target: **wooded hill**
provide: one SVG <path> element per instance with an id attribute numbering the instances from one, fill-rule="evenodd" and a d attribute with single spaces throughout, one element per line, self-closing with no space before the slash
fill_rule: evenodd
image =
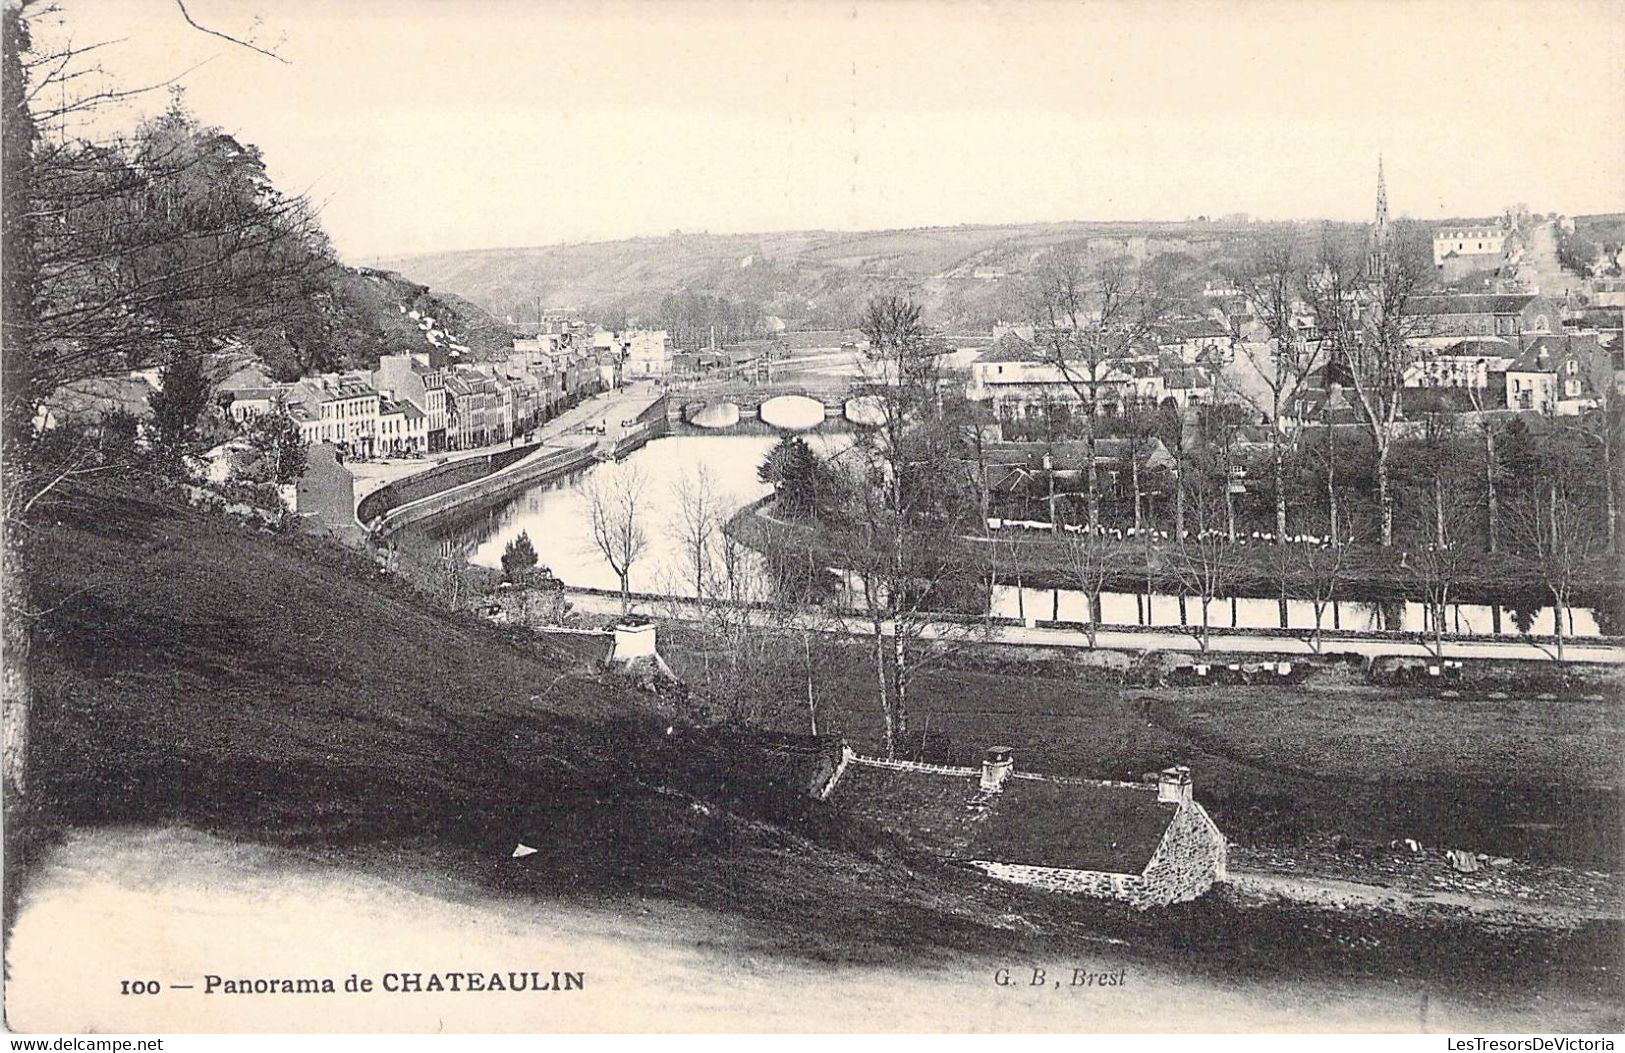
<path id="1" fill-rule="evenodd" d="M 663 237 L 541 247 L 473 250 L 381 259 L 376 263 L 437 287 L 454 289 L 497 315 L 528 322 L 542 309 L 575 308 L 590 316 L 659 324 L 663 296 L 685 290 L 718 296 L 804 328 L 843 326 L 875 292 L 899 292 L 923 303 L 933 324 L 984 328 L 999 320 L 1024 319 L 1023 281 L 1048 251 L 1064 247 L 1105 257 L 1128 256 L 1143 262 L 1163 255 L 1193 267 L 1220 262 L 1262 226 L 1250 224 L 1069 222 L 999 226 L 964 226 L 857 232 L 815 231 L 724 235 L 676 233 Z"/>

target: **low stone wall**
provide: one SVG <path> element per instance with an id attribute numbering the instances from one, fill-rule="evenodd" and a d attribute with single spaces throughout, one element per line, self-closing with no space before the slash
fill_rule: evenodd
<path id="1" fill-rule="evenodd" d="M 1121 900 L 1142 908 L 1153 905 L 1147 898 L 1144 879 L 1135 875 L 1113 874 L 1095 871 L 1047 867 L 976 860 L 968 864 L 997 880 L 1055 892 L 1086 895 Z"/>
<path id="2" fill-rule="evenodd" d="M 538 442 L 452 461 L 387 484 L 369 494 L 356 506 L 355 516 L 361 523 L 366 524 L 398 507 L 476 480 L 508 466 L 541 449 L 545 444 Z"/>
<path id="3" fill-rule="evenodd" d="M 591 448 L 559 450 L 556 455 L 540 458 L 533 463 L 508 471 L 496 471 L 394 508 L 381 515 L 378 530 L 386 535 L 409 525 L 462 507 L 470 503 L 495 497 L 507 491 L 530 485 L 555 475 L 564 474 L 592 464 L 595 458 Z"/>

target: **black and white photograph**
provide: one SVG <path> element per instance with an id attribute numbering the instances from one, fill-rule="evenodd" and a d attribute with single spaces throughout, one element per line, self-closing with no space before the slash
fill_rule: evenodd
<path id="1" fill-rule="evenodd" d="M 1602 0 L 1098 0 L 443 0 L 3 0 L 0 489 L 4 1019 L 12 1049 L 188 1050 L 188 1036 L 402 1036 L 676 1034 L 1090 1035 L 1091 1049 L 1175 1048 L 1201 1036 L 1391 1036 L 1405 1048 L 1611 1049 L 1625 1027 L 1625 346 L 1625 7 Z"/>

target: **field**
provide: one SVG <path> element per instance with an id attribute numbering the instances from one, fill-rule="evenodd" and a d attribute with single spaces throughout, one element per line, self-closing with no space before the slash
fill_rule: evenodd
<path id="1" fill-rule="evenodd" d="M 911 752 L 938 763 L 974 764 L 990 744 L 1011 746 L 1019 768 L 1101 778 L 1130 779 L 1178 762 L 1193 767 L 1196 791 L 1231 838 L 1244 844 L 1298 846 L 1336 835 L 1375 844 L 1406 838 L 1488 852 L 1617 868 L 1620 860 L 1620 768 L 1625 746 L 1616 682 L 1561 698 L 1492 691 L 1443 696 L 1414 688 L 1373 687 L 1356 667 L 1320 669 L 1300 686 L 1126 688 L 1079 656 L 1031 660 L 1032 649 L 983 648 L 946 657 L 920 671 L 910 686 Z M 859 751 L 879 751 L 883 738 L 870 655 L 863 643 L 825 638 L 819 646 L 820 731 L 846 736 Z M 788 701 L 778 707 L 785 725 L 805 730 L 804 681 L 790 668 L 759 683 L 763 695 Z M 706 643 L 691 630 L 668 630 L 664 651 L 682 672 L 701 677 Z"/>

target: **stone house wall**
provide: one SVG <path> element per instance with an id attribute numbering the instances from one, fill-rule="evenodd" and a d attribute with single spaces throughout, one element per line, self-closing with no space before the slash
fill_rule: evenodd
<path id="1" fill-rule="evenodd" d="M 1227 847 L 1222 835 L 1200 804 L 1193 803 L 1178 810 L 1143 874 L 1123 874 L 978 860 L 968 864 L 995 879 L 1050 891 L 1116 899 L 1142 909 L 1196 899 L 1226 875 Z"/>
<path id="2" fill-rule="evenodd" d="M 1227 864 L 1227 846 L 1222 834 L 1201 806 L 1194 802 L 1179 809 L 1144 872 L 1144 895 L 1148 903 L 1162 905 L 1194 899 L 1225 876 Z"/>
<path id="3" fill-rule="evenodd" d="M 995 879 L 1054 892 L 1078 894 L 1123 900 L 1138 906 L 1146 906 L 1144 880 L 1138 875 L 1117 874 L 1095 871 L 976 860 L 968 864 Z"/>

